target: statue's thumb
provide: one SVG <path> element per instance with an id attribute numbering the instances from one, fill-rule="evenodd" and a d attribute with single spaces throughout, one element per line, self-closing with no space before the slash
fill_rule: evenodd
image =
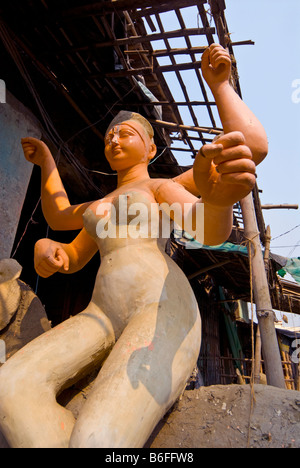
<path id="1" fill-rule="evenodd" d="M 201 66 L 205 68 L 207 68 L 210 64 L 210 59 L 209 61 L 210 53 L 208 48 L 207 48 L 202 55 L 201 62 Z"/>
<path id="2" fill-rule="evenodd" d="M 197 155 L 195 159 L 194 166 L 194 171 L 198 172 L 199 173 L 206 173 L 210 170 L 212 161 L 215 155 L 214 151 L 210 151 L 210 146 L 212 145 L 204 145 L 200 150 Z"/>
<path id="3" fill-rule="evenodd" d="M 62 261 L 62 265 L 65 271 L 68 271 L 69 269 L 69 258 L 65 251 L 62 249 L 58 249 L 56 254 L 57 260 Z"/>

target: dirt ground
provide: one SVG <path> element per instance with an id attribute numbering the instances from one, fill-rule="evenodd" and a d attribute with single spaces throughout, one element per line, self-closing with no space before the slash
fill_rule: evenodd
<path id="1" fill-rule="evenodd" d="M 252 392 L 250 385 L 217 385 L 185 391 L 180 399 L 158 425 L 145 446 L 147 448 L 300 448 L 300 391 L 284 390 L 264 385 L 254 385 Z M 76 417 L 88 395 L 91 385 L 87 383 L 87 386 L 83 384 L 80 391 L 74 387 L 73 398 L 69 391 L 60 397 L 60 403 L 67 407 Z"/>
<path id="2" fill-rule="evenodd" d="M 253 394 L 249 385 L 234 385 L 201 387 L 199 389 L 185 392 L 182 398 L 158 426 L 148 442 L 147 447 L 158 448 L 300 448 L 300 392 L 280 389 L 263 385 L 255 385 Z"/>

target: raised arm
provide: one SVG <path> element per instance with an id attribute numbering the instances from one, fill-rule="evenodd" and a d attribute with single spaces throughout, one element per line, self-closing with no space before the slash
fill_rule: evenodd
<path id="1" fill-rule="evenodd" d="M 243 133 L 246 145 L 250 148 L 253 160 L 257 166 L 265 158 L 268 152 L 268 145 L 266 133 L 261 123 L 253 113 L 234 90 L 230 83 L 231 69 L 231 61 L 230 56 L 226 50 L 221 46 L 217 44 L 213 44 L 203 53 L 202 60 L 202 73 L 214 97 L 225 134 L 234 131 L 239 131 Z"/>
<path id="2" fill-rule="evenodd" d="M 262 125 L 253 113 L 241 99 L 230 84 L 231 68 L 231 60 L 227 51 L 221 46 L 217 44 L 213 44 L 203 53 L 202 60 L 202 74 L 214 96 L 222 125 L 225 134 L 236 131 L 241 132 L 244 136 L 245 140 L 245 144 L 249 147 L 252 154 L 252 158 L 256 165 L 260 164 L 266 156 L 268 152 L 268 145 L 266 133 Z M 182 185 L 189 191 L 195 195 L 201 194 L 201 187 L 195 185 L 193 177 L 193 169 L 191 169 L 173 179 Z"/>
<path id="3" fill-rule="evenodd" d="M 90 203 L 85 203 L 77 205 L 71 205 L 68 198 L 52 155 L 46 144 L 39 140 L 31 137 L 25 138 L 21 141 L 25 157 L 29 161 L 41 167 L 41 190 L 42 208 L 46 221 L 53 230 L 73 230 L 82 229 L 83 226 L 82 215 Z"/>

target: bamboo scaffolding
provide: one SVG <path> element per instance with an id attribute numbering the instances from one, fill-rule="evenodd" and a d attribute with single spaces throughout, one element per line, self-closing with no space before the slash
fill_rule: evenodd
<path id="1" fill-rule="evenodd" d="M 211 128 L 207 127 L 197 127 L 186 125 L 178 124 L 171 122 L 160 121 L 160 120 L 149 119 L 150 123 L 151 123 L 155 126 L 159 126 L 174 129 L 174 131 L 183 129 L 184 130 L 199 132 L 202 132 L 215 135 L 219 135 L 222 133 L 222 129 Z"/>
<path id="2" fill-rule="evenodd" d="M 300 205 L 294 204 L 270 204 L 266 205 L 261 205 L 261 208 L 266 210 L 273 209 L 294 209 L 298 210 L 299 206 Z"/>
<path id="3" fill-rule="evenodd" d="M 79 17 L 83 18 L 91 16 L 108 14 L 110 12 L 121 12 L 125 10 L 129 10 L 138 8 L 142 8 L 141 12 L 141 16 L 153 14 L 153 10 L 167 11 L 176 7 L 185 7 L 195 5 L 195 0 L 174 0 L 170 6 L 170 2 L 164 2 L 160 0 L 153 0 L 149 1 L 141 0 L 114 0 L 110 2 L 98 2 L 67 9 L 60 12 L 62 22 L 63 21 L 70 21 Z M 208 2 L 206 0 L 198 0 L 199 4 Z"/>
<path id="4" fill-rule="evenodd" d="M 255 350 L 254 374 L 254 383 L 260 383 L 260 378 L 261 358 L 261 346 L 262 348 L 261 340 L 260 329 L 261 328 L 257 327 L 256 335 Z M 264 264 L 266 273 L 268 276 L 269 264 L 269 257 L 270 249 L 271 235 L 270 226 L 267 226 L 266 234 L 265 239 L 266 239 L 264 257 Z"/>
<path id="5" fill-rule="evenodd" d="M 92 44 L 88 45 L 88 44 L 76 47 L 71 47 L 64 49 L 59 49 L 55 51 L 55 54 L 59 56 L 74 53 L 86 51 L 92 51 L 95 49 L 99 49 L 111 47 L 114 47 L 140 44 L 160 40 L 199 35 L 214 34 L 216 30 L 213 28 L 190 28 L 192 29 L 181 30 L 177 30 L 166 32 L 155 33 L 151 35 L 145 36 L 131 36 L 123 38 L 108 41 L 96 42 Z M 44 56 L 50 55 L 46 50 Z"/>

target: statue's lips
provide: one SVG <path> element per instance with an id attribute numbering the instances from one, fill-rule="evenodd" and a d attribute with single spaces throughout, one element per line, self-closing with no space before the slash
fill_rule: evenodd
<path id="1" fill-rule="evenodd" d="M 117 147 L 111 150 L 112 157 L 115 157 L 119 155 L 123 154 L 123 150 L 119 147 Z"/>

